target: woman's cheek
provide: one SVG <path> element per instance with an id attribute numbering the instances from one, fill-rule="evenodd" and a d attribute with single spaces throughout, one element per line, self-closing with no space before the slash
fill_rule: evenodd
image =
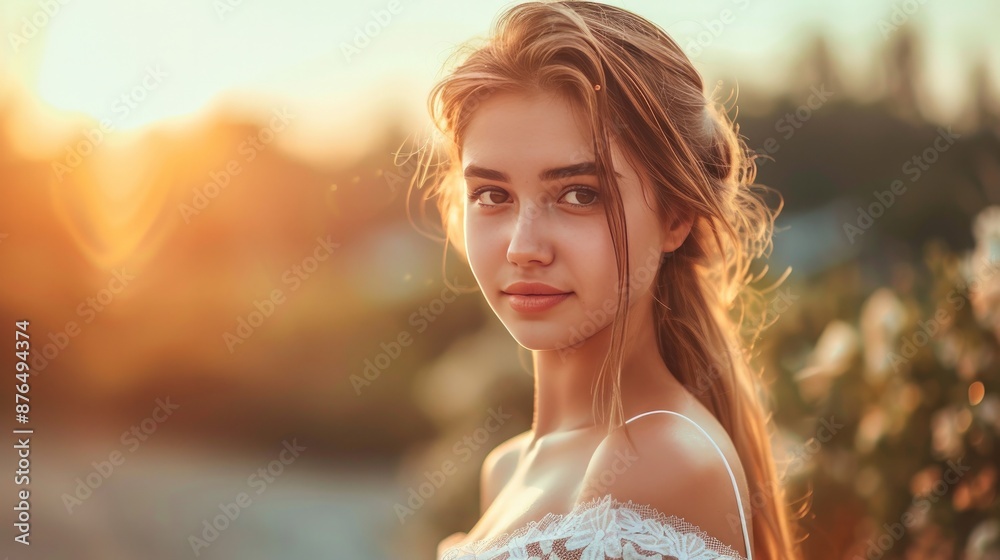
<path id="1" fill-rule="evenodd" d="M 490 282 L 493 274 L 497 269 L 501 259 L 505 258 L 506 250 L 503 244 L 502 240 L 486 231 L 480 231 L 478 224 L 470 224 L 466 231 L 466 248 L 470 266 L 477 279 L 483 287 Z"/>

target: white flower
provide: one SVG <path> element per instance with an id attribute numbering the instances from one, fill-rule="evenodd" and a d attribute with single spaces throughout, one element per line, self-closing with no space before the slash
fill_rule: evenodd
<path id="1" fill-rule="evenodd" d="M 610 500 L 603 500 L 599 505 L 584 512 L 581 522 L 577 525 L 575 533 L 566 540 L 566 550 L 575 550 L 585 547 L 581 554 L 580 560 L 604 560 L 608 558 L 618 559 L 622 557 L 622 548 L 615 521 L 615 510 L 611 507 Z"/>
<path id="2" fill-rule="evenodd" d="M 557 555 L 552 554 L 552 539 L 545 536 L 545 531 L 540 530 L 537 525 L 532 525 L 529 529 L 522 534 L 514 538 L 508 543 L 510 555 L 510 560 L 560 560 Z M 542 548 L 544 556 L 528 555 L 527 545 L 535 543 Z"/>
<path id="3" fill-rule="evenodd" d="M 543 538 L 537 541 L 537 543 L 541 549 L 543 556 L 531 556 L 528 560 L 561 560 L 556 554 L 552 552 L 552 540 Z"/>
<path id="4" fill-rule="evenodd" d="M 695 534 L 691 533 L 686 534 L 679 534 L 679 546 L 678 550 L 683 553 L 682 557 L 686 560 L 716 560 L 719 554 L 705 547 L 706 543 L 702 538 Z"/>

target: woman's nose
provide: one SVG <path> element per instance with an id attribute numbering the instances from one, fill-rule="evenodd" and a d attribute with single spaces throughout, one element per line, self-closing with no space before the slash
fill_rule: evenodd
<path id="1" fill-rule="evenodd" d="M 541 265 L 548 265 L 552 260 L 553 256 L 552 245 L 546 234 L 547 229 L 544 216 L 546 207 L 533 203 L 529 203 L 520 208 L 513 228 L 507 254 L 507 258 L 510 263 L 520 266 Z"/>

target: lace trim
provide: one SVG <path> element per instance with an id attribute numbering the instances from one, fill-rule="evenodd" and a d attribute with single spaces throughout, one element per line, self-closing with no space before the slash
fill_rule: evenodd
<path id="1" fill-rule="evenodd" d="M 536 559 L 540 560 L 615 559 L 634 560 L 654 558 L 685 560 L 746 560 L 745 556 L 698 527 L 674 515 L 668 517 L 651 506 L 619 501 L 608 495 L 576 505 L 568 514 L 547 514 L 540 520 L 530 522 L 519 529 L 489 538 L 456 545 L 445 550 L 440 560 L 495 560 Z"/>

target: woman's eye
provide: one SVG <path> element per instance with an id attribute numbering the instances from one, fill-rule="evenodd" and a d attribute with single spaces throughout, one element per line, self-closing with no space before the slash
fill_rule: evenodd
<path id="1" fill-rule="evenodd" d="M 505 191 L 494 188 L 485 187 L 476 190 L 468 194 L 468 199 L 472 202 L 477 203 L 481 206 L 486 207 L 491 207 L 500 205 L 509 201 L 509 195 Z M 594 206 L 598 198 L 598 193 L 593 189 L 585 187 L 579 187 L 566 192 L 561 199 L 566 201 L 570 206 L 577 207 L 587 207 Z"/>
<path id="2" fill-rule="evenodd" d="M 494 189 L 478 189 L 468 195 L 469 201 L 476 202 L 483 206 L 492 206 L 504 203 L 503 197 L 507 195 L 505 192 Z"/>
<path id="3" fill-rule="evenodd" d="M 598 197 L 596 191 L 588 188 L 578 188 L 566 193 L 565 197 L 570 198 L 575 198 L 575 201 L 569 200 L 570 204 L 576 206 L 592 206 Z"/>

